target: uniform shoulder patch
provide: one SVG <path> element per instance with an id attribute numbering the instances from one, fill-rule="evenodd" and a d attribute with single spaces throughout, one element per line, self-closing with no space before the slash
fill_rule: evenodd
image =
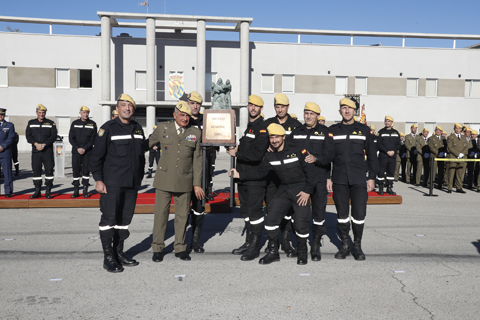
<path id="1" fill-rule="evenodd" d="M 333 133 L 329 133 L 329 137 L 333 137 Z"/>
<path id="2" fill-rule="evenodd" d="M 264 129 L 261 129 L 260 132 L 261 133 L 265 133 L 268 132 Z"/>
<path id="3" fill-rule="evenodd" d="M 100 129 L 98 133 L 98 136 L 101 137 L 104 135 L 105 131 L 104 129 Z"/>
<path id="4" fill-rule="evenodd" d="M 300 152 L 303 154 L 304 154 L 308 151 L 305 149 L 304 149 Z"/>

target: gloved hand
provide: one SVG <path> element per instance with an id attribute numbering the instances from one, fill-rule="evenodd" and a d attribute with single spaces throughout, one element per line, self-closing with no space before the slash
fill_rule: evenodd
<path id="1" fill-rule="evenodd" d="M 470 151 L 469 157 L 473 157 L 475 154 L 476 153 L 472 151 L 471 153 Z"/>
<path id="2" fill-rule="evenodd" d="M 405 158 L 406 157 L 406 153 L 403 153 L 401 157 L 401 158 Z"/>
<path id="3" fill-rule="evenodd" d="M 464 154 L 462 153 L 460 153 L 458 157 L 458 159 L 460 159 L 464 157 Z"/>
<path id="4" fill-rule="evenodd" d="M 475 156 L 475 158 L 480 158 L 480 152 L 477 152 Z"/>
<path id="5" fill-rule="evenodd" d="M 415 155 L 419 154 L 418 153 L 417 149 L 416 151 L 415 149 L 413 153 L 415 154 L 413 155 Z"/>
<path id="6" fill-rule="evenodd" d="M 425 158 L 429 158 L 430 154 L 428 153 L 424 153 L 423 157 Z"/>
<path id="7" fill-rule="evenodd" d="M 444 152 L 440 152 L 439 155 L 439 157 L 444 157 L 445 153 Z"/>

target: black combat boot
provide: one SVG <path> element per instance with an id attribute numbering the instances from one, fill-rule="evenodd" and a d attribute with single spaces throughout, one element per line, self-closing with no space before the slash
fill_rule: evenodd
<path id="1" fill-rule="evenodd" d="M 89 198 L 90 196 L 88 192 L 88 186 L 83 186 L 83 197 L 85 198 Z"/>
<path id="2" fill-rule="evenodd" d="M 361 240 L 354 240 L 353 247 L 353 255 L 355 260 L 357 260 L 361 261 L 365 260 L 365 255 L 361 248 Z"/>
<path id="3" fill-rule="evenodd" d="M 15 176 L 19 176 L 19 164 L 15 164 Z"/>
<path id="4" fill-rule="evenodd" d="M 259 257 L 260 252 L 259 248 L 260 236 L 258 235 L 252 234 L 251 237 L 251 241 L 249 246 L 245 253 L 241 256 L 241 260 L 244 261 L 249 261 L 253 260 L 258 257 Z"/>
<path id="5" fill-rule="evenodd" d="M 192 250 L 197 253 L 204 253 L 205 251 L 200 240 L 201 232 L 201 228 L 200 226 L 196 226 L 193 233 L 192 237 L 192 241 L 191 246 Z"/>
<path id="6" fill-rule="evenodd" d="M 52 186 L 46 186 L 45 198 L 48 199 L 49 199 L 53 198 L 51 194 L 51 190 Z"/>
<path id="7" fill-rule="evenodd" d="M 238 248 L 233 250 L 232 253 L 232 254 L 237 255 L 243 255 L 251 245 L 251 240 L 253 235 L 252 232 L 247 230 L 246 232 L 245 239 L 245 243 L 241 246 Z"/>
<path id="8" fill-rule="evenodd" d="M 269 251 L 264 257 L 259 260 L 259 264 L 271 264 L 269 263 L 280 261 L 280 256 L 278 250 L 278 241 L 279 240 L 275 239 L 273 240 L 269 240 L 268 245 Z"/>
<path id="9" fill-rule="evenodd" d="M 304 238 L 300 241 L 298 242 L 297 249 L 298 254 L 297 259 L 297 264 L 300 265 L 306 265 L 308 261 L 308 253 L 306 239 Z"/>
<path id="10" fill-rule="evenodd" d="M 383 183 L 379 183 L 379 189 L 378 194 L 380 195 L 384 195 L 384 185 Z"/>
<path id="11" fill-rule="evenodd" d="M 392 186 L 393 188 L 392 184 L 388 184 L 390 185 L 387 185 L 387 188 L 386 193 L 390 195 L 395 195 L 397 194 L 393 191 Z"/>
<path id="12" fill-rule="evenodd" d="M 125 255 L 124 250 L 124 241 L 119 241 L 115 248 L 115 252 L 119 262 L 120 262 L 121 265 L 129 267 L 137 266 L 140 263 L 133 259 L 130 259 Z"/>
<path id="13" fill-rule="evenodd" d="M 290 231 L 285 228 L 285 229 L 282 233 L 282 238 L 281 249 L 286 253 L 287 257 L 296 257 L 297 255 L 297 251 L 291 246 L 290 239 Z M 290 222 L 291 221 L 287 222 L 290 223 Z"/>
<path id="14" fill-rule="evenodd" d="M 146 178 L 152 178 L 152 175 L 153 169 L 148 169 L 148 174 Z"/>
<path id="15" fill-rule="evenodd" d="M 107 245 L 102 244 L 103 249 L 104 253 L 104 259 L 103 268 L 110 272 L 114 273 L 123 272 L 123 267 L 117 262 L 113 253 L 113 249 L 111 244 Z"/>
<path id="16" fill-rule="evenodd" d="M 321 236 L 315 234 L 311 248 L 311 255 L 312 261 L 321 261 L 321 254 L 320 250 L 321 242 Z"/>
<path id="17" fill-rule="evenodd" d="M 74 191 L 72 195 L 71 194 L 71 198 L 75 198 L 79 197 L 79 185 L 74 185 Z"/>
<path id="18" fill-rule="evenodd" d="M 41 187 L 39 186 L 35 186 L 35 190 L 34 195 L 33 193 L 30 197 L 30 199 L 35 199 L 40 197 L 41 195 Z"/>
<path id="19" fill-rule="evenodd" d="M 340 250 L 335 254 L 335 258 L 338 259 L 345 259 L 346 257 L 346 256 L 350 255 L 350 241 L 348 235 L 340 235 L 341 242 L 342 244 Z"/>

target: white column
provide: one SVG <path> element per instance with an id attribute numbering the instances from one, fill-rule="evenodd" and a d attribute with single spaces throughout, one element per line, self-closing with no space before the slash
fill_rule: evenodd
<path id="1" fill-rule="evenodd" d="M 204 100 L 205 98 L 205 84 L 206 62 L 206 20 L 197 20 L 197 52 L 196 75 L 196 91 L 201 95 Z"/>
<path id="2" fill-rule="evenodd" d="M 110 17 L 106 16 L 102 16 L 101 19 L 101 100 L 106 101 L 111 101 L 111 47 L 110 43 L 111 39 L 111 28 Z M 111 119 L 110 115 L 110 111 L 106 114 L 106 108 L 110 109 L 110 106 L 103 106 L 102 110 L 103 118 L 103 123 Z"/>
<path id="3" fill-rule="evenodd" d="M 112 115 L 111 116 L 112 108 L 108 105 L 103 105 L 102 108 L 102 117 L 103 123 L 104 123 L 109 120 L 110 120 Z"/>
<path id="4" fill-rule="evenodd" d="M 402 47 L 405 47 L 405 37 L 403 37 L 402 40 Z"/>
<path id="5" fill-rule="evenodd" d="M 147 18 L 146 23 L 146 100 L 151 102 L 156 101 L 156 91 L 155 84 L 156 74 L 155 51 L 155 19 L 151 18 Z M 146 130 L 145 134 L 148 136 L 153 130 L 153 126 L 154 126 L 156 122 L 155 115 L 155 111 L 156 111 L 154 106 L 146 106 Z"/>
<path id="6" fill-rule="evenodd" d="M 245 105 L 248 103 L 249 89 L 249 51 L 249 22 L 241 22 L 240 29 L 240 89 L 240 102 Z"/>
<path id="7" fill-rule="evenodd" d="M 350 43 L 350 45 L 353 45 L 353 36 L 351 36 Z"/>
<path id="8" fill-rule="evenodd" d="M 239 130 L 236 137 L 238 144 L 239 139 L 243 136 L 243 134 L 248 126 L 249 118 L 247 107 L 241 107 L 239 110 L 239 115 L 240 119 L 239 124 Z"/>

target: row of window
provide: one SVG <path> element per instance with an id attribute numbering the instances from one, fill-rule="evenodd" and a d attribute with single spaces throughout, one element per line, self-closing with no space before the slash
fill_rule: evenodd
<path id="1" fill-rule="evenodd" d="M 465 97 L 474 98 L 480 98 L 480 80 L 465 80 Z M 335 76 L 335 95 L 343 95 L 349 93 L 348 88 L 348 76 Z M 261 83 L 261 89 L 262 93 L 274 93 L 274 74 L 262 74 Z M 295 93 L 295 75 L 282 75 L 282 93 Z M 355 94 L 367 95 L 368 91 L 368 77 L 355 77 Z M 419 78 L 406 78 L 406 96 L 418 96 Z M 438 79 L 426 79 L 425 96 L 428 97 L 437 97 Z"/>
<path id="2" fill-rule="evenodd" d="M 55 84 L 56 88 L 71 88 L 70 77 L 70 69 L 55 68 Z M 78 69 L 78 88 L 92 88 L 92 69 Z M 0 67 L 0 87 L 8 87 L 8 67 Z"/>

